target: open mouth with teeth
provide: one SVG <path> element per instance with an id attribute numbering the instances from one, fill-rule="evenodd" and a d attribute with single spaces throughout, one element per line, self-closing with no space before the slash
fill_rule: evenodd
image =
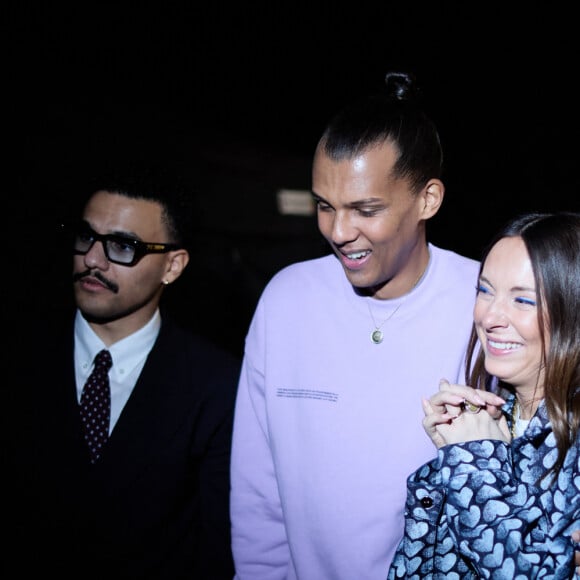
<path id="1" fill-rule="evenodd" d="M 495 349 L 502 350 L 511 350 L 516 349 L 520 347 L 520 343 L 510 342 L 499 342 L 491 340 L 487 340 L 489 346 Z"/>
<path id="2" fill-rule="evenodd" d="M 354 271 L 363 269 L 367 262 L 372 251 L 368 250 L 360 251 L 345 252 L 339 251 L 337 252 L 338 256 L 341 260 L 344 267 L 349 270 Z"/>
<path id="3" fill-rule="evenodd" d="M 346 258 L 353 260 L 359 260 L 367 256 L 372 252 L 368 251 L 363 251 L 361 252 L 355 252 L 346 254 Z"/>

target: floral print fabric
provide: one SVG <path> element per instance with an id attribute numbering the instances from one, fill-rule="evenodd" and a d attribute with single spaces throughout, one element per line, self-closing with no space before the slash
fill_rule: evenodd
<path id="1" fill-rule="evenodd" d="M 580 441 L 578 437 L 566 456 L 563 468 L 554 482 L 551 475 L 541 480 L 556 460 L 556 443 L 543 401 L 523 436 L 515 439 L 511 445 L 497 440 L 480 440 L 445 446 L 438 450 L 437 458 L 422 466 L 408 478 L 405 532 L 388 573 L 388 579 L 452 579 L 489 578 L 494 580 L 569 579 L 574 577 L 574 544 L 570 537 L 572 531 L 580 528 Z M 512 396 L 503 408 L 510 419 L 514 401 Z"/>

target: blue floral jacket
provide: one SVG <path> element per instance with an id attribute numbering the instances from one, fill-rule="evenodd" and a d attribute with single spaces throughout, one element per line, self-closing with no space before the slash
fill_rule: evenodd
<path id="1" fill-rule="evenodd" d="M 497 440 L 480 440 L 445 446 L 438 450 L 437 458 L 422 466 L 408 478 L 405 531 L 388 572 L 388 580 L 403 578 L 416 580 L 490 578 L 496 580 L 540 578 L 544 579 L 571 579 L 574 575 L 574 544 L 570 536 L 572 531 L 580 528 L 580 436 L 570 449 L 556 482 L 549 476 L 537 484 L 538 479 L 555 463 L 556 443 L 543 401 L 522 436 L 516 438 L 511 445 Z M 503 407 L 510 423 L 514 399 L 512 395 Z"/>

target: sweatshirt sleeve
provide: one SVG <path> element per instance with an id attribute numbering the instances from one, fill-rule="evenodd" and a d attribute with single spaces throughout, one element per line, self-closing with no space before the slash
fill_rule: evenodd
<path id="1" fill-rule="evenodd" d="M 286 578 L 290 558 L 281 503 L 278 491 L 273 458 L 270 448 L 266 414 L 265 381 L 263 369 L 263 337 L 261 331 L 259 309 L 249 329 L 236 402 L 231 467 L 231 502 L 232 544 L 237 580 L 282 580 Z"/>

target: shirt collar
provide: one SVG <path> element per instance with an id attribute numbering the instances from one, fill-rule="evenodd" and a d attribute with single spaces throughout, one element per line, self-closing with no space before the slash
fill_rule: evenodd
<path id="1" fill-rule="evenodd" d="M 108 347 L 113 360 L 113 366 L 110 372 L 113 380 L 122 381 L 124 377 L 129 375 L 148 355 L 158 335 L 161 324 L 161 316 L 158 308 L 151 319 L 139 330 Z M 75 346 L 75 362 L 86 370 L 91 367 L 95 356 L 101 350 L 107 347 L 92 329 L 79 310 L 77 310 L 74 324 Z"/>

